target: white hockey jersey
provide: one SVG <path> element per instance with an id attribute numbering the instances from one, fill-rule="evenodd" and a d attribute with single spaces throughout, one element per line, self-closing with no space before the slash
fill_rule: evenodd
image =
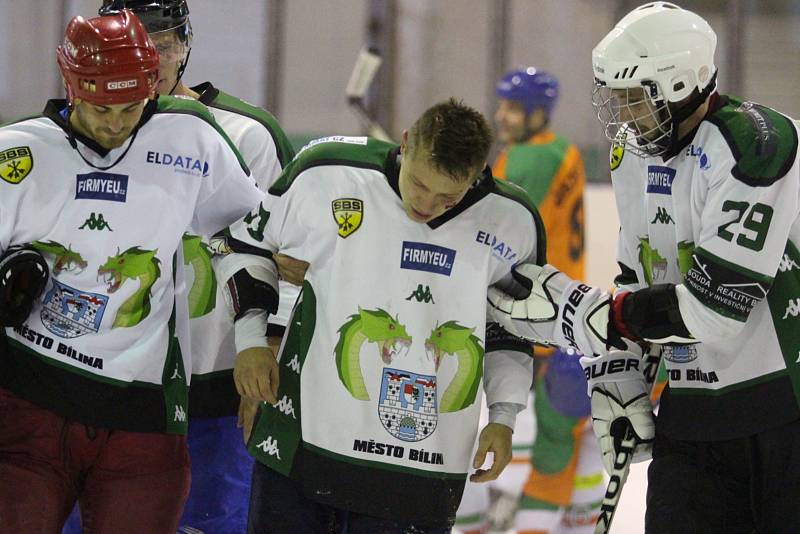
<path id="1" fill-rule="evenodd" d="M 184 306 L 176 305 L 176 292 L 182 292 L 181 236 L 188 227 L 210 235 L 243 215 L 263 198 L 239 155 L 202 104 L 163 96 L 147 105 L 139 125 L 125 145 L 109 151 L 69 129 L 64 101 L 50 101 L 43 115 L 0 128 L 0 252 L 12 245 L 30 243 L 45 256 L 51 269 L 49 285 L 23 326 L 5 330 L 0 361 L 0 385 L 20 396 L 68 418 L 93 426 L 134 431 L 185 433 L 187 413 L 187 372 L 192 372 L 186 344 L 183 348 L 176 335 L 189 329 Z"/>
<path id="2" fill-rule="evenodd" d="M 454 517 L 470 462 L 478 421 L 485 365 L 513 366 L 512 359 L 491 351 L 498 349 L 520 350 L 528 364 L 529 345 L 510 346 L 500 333 L 489 347 L 486 338 L 486 288 L 506 276 L 517 262 L 544 262 L 544 230 L 535 208 L 520 188 L 493 180 L 488 172 L 457 206 L 427 225 L 414 222 L 406 215 L 397 189 L 398 147 L 372 139 L 339 137 L 320 141 L 301 151 L 272 189 L 265 204 L 230 230 L 229 247 L 235 239 L 311 263 L 280 354 L 281 378 L 276 406 L 263 404 L 248 446 L 258 460 L 298 480 L 315 500 L 371 515 L 401 517 L 424 524 L 441 524 Z M 527 365 L 516 372 L 524 378 L 522 388 L 486 384 L 507 396 L 492 401 L 525 403 L 533 371 Z"/>
<path id="3" fill-rule="evenodd" d="M 634 288 L 667 283 L 676 284 L 681 317 L 698 344 L 665 347 L 663 353 L 669 373 L 669 387 L 661 402 L 658 427 L 675 439 L 732 439 L 800 418 L 800 252 L 800 169 L 797 151 L 797 130 L 791 120 L 766 107 L 724 96 L 716 96 L 711 110 L 685 148 L 667 160 L 626 156 L 621 142 L 612 147 L 612 178 L 621 224 L 618 261 L 631 270 L 617 282 Z"/>
<path id="4" fill-rule="evenodd" d="M 184 261 L 188 267 L 189 298 L 192 356 L 193 363 L 190 395 L 191 417 L 209 417 L 232 416 L 237 414 L 239 399 L 233 381 L 232 371 L 236 355 L 232 316 L 225 303 L 221 288 L 217 285 L 212 265 L 215 260 L 208 246 L 208 236 L 203 237 L 188 235 L 184 237 Z M 265 192 L 277 179 L 283 168 L 294 156 L 294 151 L 276 119 L 264 110 L 225 93 L 207 82 L 191 88 L 200 95 L 199 101 L 207 106 L 217 122 L 240 152 L 259 188 Z M 289 313 L 299 293 L 299 288 L 281 281 L 281 301 L 278 313 L 270 321 L 283 327 L 287 323 Z"/>

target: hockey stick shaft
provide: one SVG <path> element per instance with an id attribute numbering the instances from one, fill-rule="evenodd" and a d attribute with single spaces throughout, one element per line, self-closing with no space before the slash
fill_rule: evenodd
<path id="1" fill-rule="evenodd" d="M 628 476 L 636 444 L 636 437 L 632 425 L 629 424 L 617 451 L 605 494 L 601 504 L 600 513 L 594 530 L 594 534 L 608 534 L 619 502 L 623 486 Z"/>
<path id="2" fill-rule="evenodd" d="M 371 117 L 364 104 L 364 99 L 382 63 L 382 59 L 377 50 L 364 47 L 360 52 L 352 71 L 345 91 L 351 108 L 356 114 L 369 136 L 386 141 L 391 141 L 391 137 L 376 120 Z"/>

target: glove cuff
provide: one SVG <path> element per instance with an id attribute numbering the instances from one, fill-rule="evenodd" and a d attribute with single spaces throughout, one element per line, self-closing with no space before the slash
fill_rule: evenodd
<path id="1" fill-rule="evenodd" d="M 632 294 L 628 291 L 623 291 L 616 294 L 612 300 L 610 318 L 610 323 L 609 327 L 615 329 L 618 334 L 622 337 L 632 341 L 639 341 L 642 339 L 633 333 L 627 324 L 624 319 L 624 308 L 626 299 Z"/>

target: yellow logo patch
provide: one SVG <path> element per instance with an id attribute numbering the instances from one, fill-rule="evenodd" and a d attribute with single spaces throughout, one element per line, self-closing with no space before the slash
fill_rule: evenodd
<path id="1" fill-rule="evenodd" d="M 9 183 L 14 184 L 18 184 L 28 176 L 33 167 L 33 157 L 30 148 L 26 146 L 22 146 L 5 150 L 0 153 L 0 178 Z"/>
<path id="2" fill-rule="evenodd" d="M 610 155 L 610 168 L 612 171 L 617 169 L 622 162 L 625 150 L 625 146 L 624 142 L 615 142 L 612 147 Z"/>
<path id="3" fill-rule="evenodd" d="M 341 198 L 332 201 L 332 211 L 334 219 L 338 226 L 338 235 L 343 238 L 346 238 L 355 232 L 359 229 L 363 220 L 363 201 L 353 198 Z"/>

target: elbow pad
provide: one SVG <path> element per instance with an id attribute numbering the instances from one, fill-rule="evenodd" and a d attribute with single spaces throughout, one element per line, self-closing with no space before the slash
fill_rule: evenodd
<path id="1" fill-rule="evenodd" d="M 265 310 L 269 315 L 277 312 L 279 299 L 276 290 L 267 282 L 252 275 L 249 267 L 236 272 L 227 282 L 225 294 L 228 299 L 234 314 L 234 322 L 242 317 L 247 311 L 255 309 Z"/>

